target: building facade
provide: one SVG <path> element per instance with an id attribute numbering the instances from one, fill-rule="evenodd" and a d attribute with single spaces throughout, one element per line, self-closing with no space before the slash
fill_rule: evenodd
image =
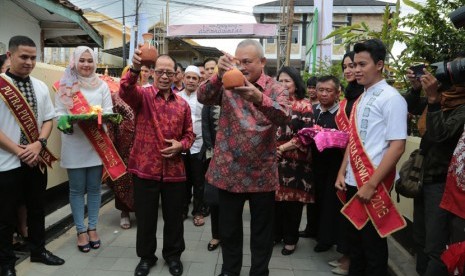
<path id="1" fill-rule="evenodd" d="M 373 30 L 381 30 L 382 26 L 382 19 L 386 5 L 392 10 L 395 4 L 371 0 L 333 0 L 333 29 L 363 22 L 367 23 Z M 306 62 L 309 58 L 308 51 L 313 44 L 313 18 L 315 10 L 314 0 L 295 0 L 294 15 L 294 22 L 291 40 L 290 65 L 296 68 L 303 70 Z M 258 23 L 280 24 L 282 17 L 282 9 L 280 1 L 274 1 L 253 7 L 253 13 Z M 275 38 L 263 39 L 262 42 L 267 60 L 267 66 L 270 71 L 276 70 L 278 47 L 278 41 L 276 36 Z M 342 39 L 336 37 L 332 39 L 332 62 L 340 61 L 346 51 Z"/>

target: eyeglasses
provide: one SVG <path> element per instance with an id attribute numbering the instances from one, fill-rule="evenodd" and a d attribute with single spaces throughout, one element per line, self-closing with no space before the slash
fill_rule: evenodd
<path id="1" fill-rule="evenodd" d="M 334 89 L 330 88 L 319 88 L 316 90 L 320 93 L 325 93 L 323 92 L 331 93 L 335 91 Z"/>
<path id="2" fill-rule="evenodd" d="M 156 76 L 160 77 L 164 74 L 166 74 L 167 77 L 172 77 L 177 73 L 175 72 L 170 71 L 158 70 L 153 71 L 155 72 Z"/>

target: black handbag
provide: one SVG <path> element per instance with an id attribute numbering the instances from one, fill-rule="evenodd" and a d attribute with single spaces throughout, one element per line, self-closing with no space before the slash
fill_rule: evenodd
<path id="1" fill-rule="evenodd" d="M 396 181 L 395 185 L 395 189 L 398 195 L 401 195 L 408 198 L 414 198 L 419 195 L 422 189 L 423 183 L 423 162 L 424 156 L 419 148 L 412 152 L 408 160 L 403 163 L 399 172 L 400 178 Z"/>

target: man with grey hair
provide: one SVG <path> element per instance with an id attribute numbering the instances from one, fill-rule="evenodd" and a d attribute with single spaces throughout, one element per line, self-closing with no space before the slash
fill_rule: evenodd
<path id="1" fill-rule="evenodd" d="M 273 227 L 275 190 L 278 185 L 278 173 L 276 159 L 276 140 L 269 137 L 275 137 L 278 125 L 286 124 L 289 119 L 287 90 L 263 72 L 266 61 L 262 47 L 258 41 L 248 39 L 239 43 L 234 56 L 226 54 L 218 60 L 218 72 L 200 85 L 197 95 L 200 102 L 206 105 L 220 105 L 222 109 L 219 120 L 213 157 L 206 176 L 208 182 L 219 188 L 219 230 L 223 254 L 222 275 L 239 275 L 242 264 L 243 227 L 242 214 L 245 201 L 249 201 L 251 216 L 251 264 L 250 275 L 269 275 L 268 265 L 271 257 L 273 245 Z M 227 89 L 223 87 L 222 75 L 236 66 L 244 75 L 244 86 Z"/>

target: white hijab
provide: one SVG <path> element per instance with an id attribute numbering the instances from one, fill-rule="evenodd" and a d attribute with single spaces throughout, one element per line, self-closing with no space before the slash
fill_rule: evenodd
<path id="1" fill-rule="evenodd" d="M 96 72 L 96 63 L 97 59 L 95 54 L 93 50 L 86 46 L 78 46 L 70 57 L 70 61 L 68 66 L 67 66 L 63 76 L 60 80 L 60 86 L 59 84 L 58 94 L 60 101 L 64 104 L 69 108 L 73 108 L 73 104 L 72 97 L 76 92 L 80 91 L 81 87 L 88 89 L 95 89 L 99 87 L 102 82 L 95 72 Z M 81 56 L 84 52 L 89 52 L 92 56 L 94 61 L 94 65 L 93 72 L 89 77 L 80 76 L 77 70 L 78 63 Z"/>

